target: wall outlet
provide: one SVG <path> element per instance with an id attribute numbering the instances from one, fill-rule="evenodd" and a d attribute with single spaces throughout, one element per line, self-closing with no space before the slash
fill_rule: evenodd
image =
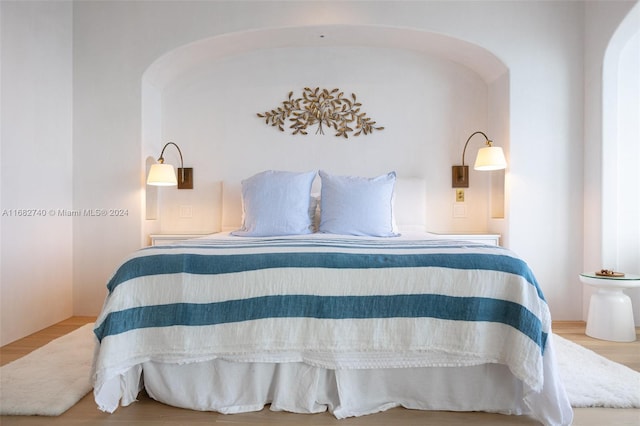
<path id="1" fill-rule="evenodd" d="M 465 218 L 467 217 L 466 206 L 465 204 L 454 204 L 453 207 L 453 217 L 456 218 Z"/>
<path id="2" fill-rule="evenodd" d="M 192 218 L 193 213 L 193 209 L 191 205 L 183 205 L 179 206 L 179 217 L 182 218 Z"/>
<path id="3" fill-rule="evenodd" d="M 456 189 L 456 202 L 464 202 L 465 198 L 464 189 Z"/>

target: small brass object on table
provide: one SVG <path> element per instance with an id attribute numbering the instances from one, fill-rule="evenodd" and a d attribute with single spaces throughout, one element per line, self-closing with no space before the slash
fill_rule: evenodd
<path id="1" fill-rule="evenodd" d="M 623 277 L 626 275 L 623 273 L 619 272 L 615 272 L 612 270 L 604 269 L 599 270 L 601 271 L 596 271 L 595 274 L 596 276 L 609 277 Z"/>

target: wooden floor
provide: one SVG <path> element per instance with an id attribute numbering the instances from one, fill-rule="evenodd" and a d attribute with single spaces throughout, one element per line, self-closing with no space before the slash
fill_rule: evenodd
<path id="1" fill-rule="evenodd" d="M 319 426 L 331 425 L 348 426 L 372 426 L 447 425 L 451 426 L 472 424 L 476 426 L 491 425 L 536 425 L 540 423 L 526 417 L 481 413 L 432 412 L 409 410 L 399 408 L 368 416 L 338 420 L 328 413 L 308 415 L 277 412 L 272 412 L 267 409 L 254 413 L 227 415 L 208 412 L 198 412 L 170 407 L 154 401 L 141 393 L 139 401 L 128 407 L 122 407 L 112 414 L 99 412 L 90 394 L 60 417 L 0 416 L 1 426 L 24 425 L 115 425 L 122 426 L 215 424 L 234 426 L 265 425 L 300 426 L 304 425 Z M 590 338 L 584 334 L 585 324 L 581 322 L 555 322 L 553 328 L 556 334 L 588 348 L 610 359 L 640 371 L 640 340 L 630 343 L 614 343 Z M 0 348 L 0 366 L 24 355 L 54 339 L 94 320 L 88 317 L 74 317 L 35 334 Z M 590 408 L 586 409 L 575 409 L 573 425 L 577 426 L 640 425 L 640 409 L 612 409 Z M 640 329 L 636 330 L 640 338 Z"/>

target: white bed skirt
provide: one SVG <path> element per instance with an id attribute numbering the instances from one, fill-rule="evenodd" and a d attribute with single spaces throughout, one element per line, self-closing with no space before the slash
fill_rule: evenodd
<path id="1" fill-rule="evenodd" d="M 149 361 L 133 368 L 111 381 L 95 399 L 104 411 L 114 411 L 119 403 L 126 405 L 134 402 L 142 383 L 141 369 L 144 373 L 144 386 L 150 397 L 167 405 L 202 411 L 215 411 L 228 414 L 261 410 L 269 403 L 271 410 L 301 413 L 316 413 L 328 410 L 337 418 L 367 415 L 399 406 L 420 410 L 481 411 L 517 415 L 529 415 L 546 425 L 569 425 L 572 421 L 573 413 L 556 371 L 552 370 L 553 349 L 550 344 L 545 353 L 544 390 L 540 393 L 533 392 L 504 365 L 490 364 L 468 367 L 447 367 L 345 370 L 330 370 L 301 363 L 260 363 L 236 362 L 222 359 L 186 364 L 161 363 Z"/>

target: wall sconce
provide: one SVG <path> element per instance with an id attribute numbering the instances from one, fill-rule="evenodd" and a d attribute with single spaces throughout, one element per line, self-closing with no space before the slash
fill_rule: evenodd
<path id="1" fill-rule="evenodd" d="M 485 137 L 486 143 L 485 147 L 479 149 L 474 166 L 475 170 L 487 171 L 505 169 L 506 167 L 506 160 L 502 148 L 492 146 L 492 142 L 482 131 L 476 131 L 470 135 L 465 144 L 462 156 L 462 165 L 456 165 L 452 166 L 452 188 L 469 188 L 469 179 L 468 166 L 464 164 L 465 153 L 469 142 L 474 135 L 479 134 Z"/>
<path id="2" fill-rule="evenodd" d="M 147 180 L 147 185 L 162 186 L 173 186 L 177 185 L 177 189 L 193 189 L 193 168 L 183 168 L 183 158 L 179 147 L 174 142 L 168 142 L 163 148 L 157 164 L 153 164 L 150 168 Z M 164 164 L 163 154 L 168 145 L 172 145 L 176 147 L 180 155 L 181 166 L 178 170 L 178 179 L 176 178 L 176 174 L 173 166 L 169 164 Z"/>

